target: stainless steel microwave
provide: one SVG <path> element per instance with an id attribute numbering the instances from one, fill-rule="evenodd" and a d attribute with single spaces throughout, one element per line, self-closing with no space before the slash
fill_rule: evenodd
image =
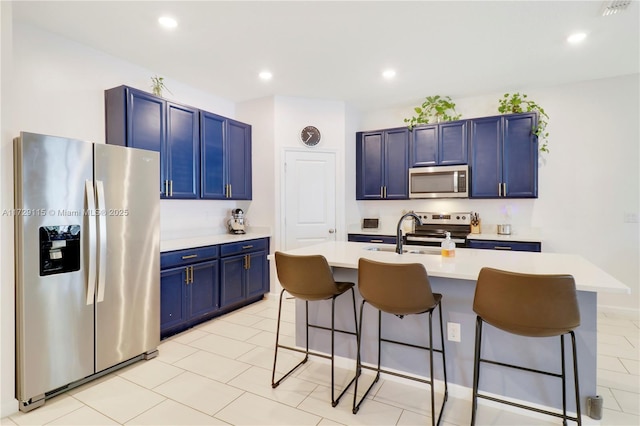
<path id="1" fill-rule="evenodd" d="M 455 165 L 453 166 L 442 166 L 411 168 L 409 170 L 409 198 L 468 198 L 469 194 L 468 190 L 469 186 L 469 172 L 468 165 Z"/>

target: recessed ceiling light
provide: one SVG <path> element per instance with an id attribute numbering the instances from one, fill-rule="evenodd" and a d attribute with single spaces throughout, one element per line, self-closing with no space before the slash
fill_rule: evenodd
<path id="1" fill-rule="evenodd" d="M 266 70 L 259 72 L 259 78 L 263 80 L 270 80 L 272 77 L 273 76 L 271 72 Z"/>
<path id="2" fill-rule="evenodd" d="M 396 71 L 392 69 L 388 69 L 388 70 L 383 71 L 382 76 L 386 79 L 391 79 L 395 77 L 396 73 Z"/>
<path id="3" fill-rule="evenodd" d="M 162 26 L 167 29 L 172 29 L 177 27 L 177 22 L 174 18 L 167 16 L 163 16 L 158 19 L 158 23 Z"/>
<path id="4" fill-rule="evenodd" d="M 586 33 L 580 32 L 579 33 L 575 33 L 571 35 L 567 38 L 567 42 L 571 44 L 577 44 L 583 41 L 586 37 Z"/>

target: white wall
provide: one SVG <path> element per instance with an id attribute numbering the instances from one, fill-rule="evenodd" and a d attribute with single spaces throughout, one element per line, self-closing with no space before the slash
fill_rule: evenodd
<path id="1" fill-rule="evenodd" d="M 638 214 L 640 207 L 639 145 L 640 141 L 639 74 L 524 91 L 549 114 L 549 154 L 542 154 L 539 169 L 539 198 L 534 200 L 422 200 L 400 201 L 349 201 L 347 211 L 348 226 L 356 232 L 361 218 L 367 216 L 379 216 L 390 235 L 394 233 L 397 219 L 405 208 L 420 211 L 478 211 L 484 225 L 502 223 L 502 209 L 509 205 L 514 212 L 511 222 L 515 232 L 529 228 L 538 229 L 541 233 L 544 251 L 574 253 L 581 255 L 631 288 L 632 296 L 601 294 L 598 301 L 600 308 L 612 307 L 638 310 L 640 305 L 639 234 L 638 223 L 624 223 L 625 214 Z M 359 131 L 403 126 L 403 118 L 412 116 L 412 105 L 403 109 L 378 111 L 366 114 L 361 118 Z M 455 99 L 458 111 L 466 118 L 497 114 L 498 101 L 502 92 L 479 97 Z M 355 170 L 348 175 L 347 185 L 355 187 Z M 350 144 L 349 151 L 356 149 Z"/>
<path id="2" fill-rule="evenodd" d="M 14 284 L 13 230 L 14 222 L 12 217 L 1 215 L 0 220 L 0 418 L 18 409 L 18 404 L 14 397 L 15 376 L 14 371 L 15 360 L 14 329 Z M 0 63 L 0 117 L 0 201 L 2 209 L 13 204 L 13 185 L 12 164 L 13 150 L 11 142 L 13 135 L 8 124 L 11 119 L 11 105 L 4 100 L 11 99 L 14 87 L 11 83 L 12 69 L 12 7 L 11 2 L 0 2 L 0 51 L 2 55 Z"/>
<path id="3" fill-rule="evenodd" d="M 13 209 L 13 154 L 12 139 L 22 131 L 50 134 L 104 143 L 105 136 L 104 109 L 104 90 L 123 84 L 150 91 L 150 77 L 156 73 L 46 32 L 12 22 L 10 2 L 0 2 L 2 14 L 2 120 L 0 148 L 1 155 L 0 174 L 2 209 Z M 14 307 L 13 220 L 7 216 L 0 218 L 1 263 L 0 302 L 1 339 L 0 364 L 0 418 L 18 409 L 14 395 Z M 250 202 L 222 201 L 193 201 L 161 200 L 161 237 L 196 235 L 224 232 L 230 209 L 237 207 L 247 209 Z M 165 92 L 166 98 L 235 119 L 235 103 L 205 93 L 165 76 L 166 85 L 172 93 Z"/>

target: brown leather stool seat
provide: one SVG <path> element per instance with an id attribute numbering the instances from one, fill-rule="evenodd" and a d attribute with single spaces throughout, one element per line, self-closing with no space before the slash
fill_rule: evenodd
<path id="1" fill-rule="evenodd" d="M 443 373 L 445 389 L 444 398 L 437 421 L 439 425 L 448 395 L 441 300 L 443 295 L 432 292 L 427 272 L 422 264 L 416 263 L 406 264 L 384 263 L 361 258 L 359 262 L 358 277 L 358 289 L 363 298 L 362 304 L 360 308 L 360 327 L 358 331 L 358 347 L 356 381 L 354 392 L 353 414 L 356 414 L 368 393 L 379 379 L 381 372 L 429 384 L 431 388 L 432 425 L 436 425 L 435 408 L 435 398 L 433 386 L 434 372 L 433 352 L 440 352 L 442 356 Z M 401 374 L 381 368 L 381 342 L 403 345 L 414 348 L 428 350 L 430 355 L 430 376 L 428 380 Z M 381 327 L 382 312 L 400 316 L 428 313 L 429 341 L 428 347 L 382 338 Z M 378 310 L 378 358 L 377 367 L 362 365 L 360 351 L 363 323 L 363 309 L 366 302 Z M 358 403 L 357 396 L 358 380 L 363 367 L 376 371 L 376 377 Z M 439 306 L 441 349 L 433 349 L 433 340 L 432 313 Z"/>
<path id="2" fill-rule="evenodd" d="M 518 273 L 489 268 L 482 268 L 477 281 L 473 305 L 473 309 L 476 314 L 476 335 L 474 365 L 472 415 L 471 424 L 475 425 L 478 397 L 562 418 L 565 425 L 569 419 L 581 424 L 581 418 L 576 344 L 574 331 L 580 324 L 580 316 L 574 278 L 570 275 L 543 275 Z M 563 414 L 526 406 L 479 393 L 478 389 L 481 362 L 558 377 L 562 379 Z M 560 336 L 561 362 L 561 373 L 536 370 L 481 358 L 482 328 L 484 322 L 505 332 L 528 337 L 545 337 Z M 571 337 L 573 356 L 574 381 L 577 417 L 568 417 L 566 410 L 566 380 L 564 356 L 564 337 L 568 333 Z"/>
<path id="3" fill-rule="evenodd" d="M 331 359 L 331 392 L 332 406 L 335 407 L 348 388 L 355 381 L 355 377 L 348 383 L 337 398 L 334 397 L 334 332 L 340 332 L 357 336 L 357 318 L 355 300 L 354 283 L 334 281 L 332 271 L 325 257 L 320 255 L 311 255 L 307 256 L 291 255 L 276 251 L 275 255 L 276 267 L 278 278 L 283 288 L 280 293 L 272 381 L 272 388 L 276 388 L 282 381 L 308 360 L 309 355 Z M 306 315 L 306 350 L 283 345 L 279 343 L 279 335 L 283 296 L 285 291 L 297 298 L 305 301 Z M 335 319 L 335 298 L 351 290 L 354 316 L 354 332 L 335 329 L 334 325 Z M 308 305 L 309 301 L 318 301 L 332 299 L 331 328 L 325 327 L 319 325 L 309 324 Z M 279 348 L 305 353 L 305 358 L 285 374 L 277 381 L 275 381 L 277 358 Z M 309 327 L 331 331 L 331 355 L 309 351 Z"/>

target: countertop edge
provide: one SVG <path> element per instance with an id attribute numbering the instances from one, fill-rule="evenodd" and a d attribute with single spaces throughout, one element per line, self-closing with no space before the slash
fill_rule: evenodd
<path id="1" fill-rule="evenodd" d="M 160 251 L 161 253 L 179 250 L 229 243 L 244 241 L 262 238 L 272 238 L 271 234 L 267 232 L 248 232 L 244 234 L 217 234 L 183 238 L 166 240 L 160 242 Z"/>

